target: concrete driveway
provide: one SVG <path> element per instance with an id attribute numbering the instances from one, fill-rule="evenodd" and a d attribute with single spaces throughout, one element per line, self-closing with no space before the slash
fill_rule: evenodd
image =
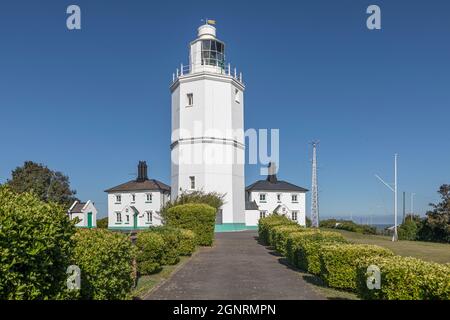
<path id="1" fill-rule="evenodd" d="M 257 243 L 257 233 L 253 231 L 245 231 L 243 232 L 224 233 L 216 234 L 215 246 L 211 248 L 201 248 L 199 252 L 168 280 L 145 298 L 149 300 L 208 300 L 212 299 L 223 300 L 242 300 L 246 299 L 255 300 L 276 300 L 280 299 L 291 300 L 312 300 L 325 298 L 314 291 L 309 283 L 304 281 L 298 273 L 280 262 L 280 257 L 262 245 Z"/>

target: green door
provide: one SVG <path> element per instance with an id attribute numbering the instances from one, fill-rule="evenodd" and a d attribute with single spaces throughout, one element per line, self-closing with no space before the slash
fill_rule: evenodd
<path id="1" fill-rule="evenodd" d="M 87 215 L 87 220 L 88 226 L 86 227 L 91 228 L 93 227 L 92 220 L 92 212 L 89 212 Z"/>
<path id="2" fill-rule="evenodd" d="M 138 214 L 134 214 L 134 229 L 137 229 L 138 225 Z"/>

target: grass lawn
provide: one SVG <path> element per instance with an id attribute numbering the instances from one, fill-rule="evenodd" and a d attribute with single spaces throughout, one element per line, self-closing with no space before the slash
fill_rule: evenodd
<path id="1" fill-rule="evenodd" d="M 397 242 L 392 242 L 391 237 L 376 235 L 367 235 L 336 229 L 323 229 L 326 230 L 340 232 L 345 238 L 355 243 L 378 245 L 392 250 L 395 254 L 403 256 L 409 256 L 422 259 L 423 260 L 441 263 L 450 263 L 450 244 L 433 243 L 429 242 L 411 241 L 402 240 Z"/>
<path id="2" fill-rule="evenodd" d="M 164 281 L 170 278 L 173 272 L 185 264 L 191 257 L 187 256 L 180 257 L 180 261 L 177 265 L 169 266 L 164 266 L 162 270 L 159 273 L 151 275 L 143 276 L 139 278 L 136 288 L 133 290 L 132 294 L 133 298 L 142 299 L 160 284 Z"/>

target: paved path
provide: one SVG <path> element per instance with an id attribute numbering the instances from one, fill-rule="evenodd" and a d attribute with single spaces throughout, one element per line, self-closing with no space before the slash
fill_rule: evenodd
<path id="1" fill-rule="evenodd" d="M 284 299 L 288 300 L 313 299 L 325 299 L 312 289 L 311 285 L 304 281 L 298 273 L 280 262 L 280 257 L 262 245 L 258 244 L 256 239 L 257 233 L 253 231 L 217 234 L 214 247 L 210 248 L 203 248 L 166 282 L 145 298 L 151 300 L 163 300 L 167 299 L 182 300 L 192 299 L 197 300 L 208 300 L 212 299 L 225 300 L 241 300 L 245 299 L 256 300 L 265 299 L 269 300 Z"/>

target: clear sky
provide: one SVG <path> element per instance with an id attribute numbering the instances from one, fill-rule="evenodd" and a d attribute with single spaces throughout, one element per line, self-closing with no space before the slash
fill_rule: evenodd
<path id="1" fill-rule="evenodd" d="M 0 5 L 0 182 L 5 182 L 13 169 L 27 160 L 43 163 L 68 175 L 81 200 L 93 199 L 102 216 L 106 215 L 106 189 L 135 178 L 137 161 L 146 159 L 151 177 L 170 183 L 170 97 L 169 86 L 174 68 L 188 61 L 188 43 L 196 37 L 196 30 L 204 17 L 217 19 L 218 37 L 227 43 L 227 60 L 243 71 L 246 86 L 245 107 L 245 128 L 279 128 L 281 141 L 279 178 L 309 188 L 311 182 L 310 141 L 318 139 L 320 206 L 322 216 L 374 216 L 373 222 L 391 222 L 386 216 L 392 213 L 392 193 L 373 176 L 377 173 L 389 181 L 393 181 L 393 154 L 399 152 L 399 192 L 407 192 L 407 211 L 410 191 L 416 193 L 415 208 L 423 214 L 430 203 L 438 200 L 436 191 L 441 184 L 450 182 L 450 34 L 450 1 L 313 0 L 307 1 L 202 1 L 48 0 L 44 1 L 4 0 Z M 66 7 L 71 4 L 80 5 L 82 12 L 82 31 L 68 31 L 66 27 Z M 366 8 L 371 4 L 380 5 L 382 12 L 382 31 L 369 31 L 366 26 Z M 247 185 L 259 179 L 259 167 L 247 165 L 246 170 Z"/>

